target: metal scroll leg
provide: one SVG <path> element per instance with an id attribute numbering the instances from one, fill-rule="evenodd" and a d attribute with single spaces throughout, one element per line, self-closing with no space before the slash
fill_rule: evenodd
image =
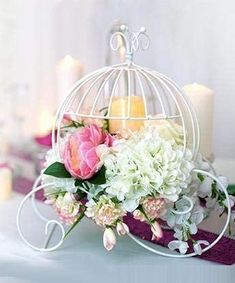
<path id="1" fill-rule="evenodd" d="M 27 240 L 22 230 L 22 223 L 21 218 L 22 210 L 27 200 L 31 198 L 36 192 L 46 188 L 47 187 L 54 185 L 54 183 L 50 183 L 48 184 L 44 184 L 37 187 L 33 188 L 33 190 L 26 195 L 23 199 L 19 206 L 17 213 L 16 220 L 17 228 L 20 236 L 24 243 L 33 249 L 38 251 L 45 252 L 53 251 L 60 247 L 63 243 L 65 235 L 65 231 L 63 226 L 59 221 L 51 219 L 51 220 L 48 219 L 43 216 L 37 209 L 35 205 L 35 209 L 36 214 L 39 218 L 45 222 L 45 230 L 44 230 L 46 238 L 43 244 L 44 244 L 44 248 L 36 246 Z M 57 242 L 58 243 L 51 245 L 48 249 L 48 246 L 51 240 L 56 228 L 57 225 L 60 230 L 60 237 Z"/>
<path id="2" fill-rule="evenodd" d="M 56 225 L 54 222 L 51 226 L 51 228 L 47 235 L 47 236 L 44 242 L 43 247 L 44 249 L 48 249 L 47 248 L 54 233 L 56 229 Z"/>

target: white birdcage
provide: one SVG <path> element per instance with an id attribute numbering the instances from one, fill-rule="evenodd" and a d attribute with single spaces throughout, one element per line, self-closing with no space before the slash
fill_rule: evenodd
<path id="1" fill-rule="evenodd" d="M 67 116 L 75 121 L 85 119 L 108 120 L 111 124 L 113 132 L 117 133 L 115 125 L 112 121 L 116 121 L 124 131 L 133 127 L 134 131 L 149 121 L 155 121 L 160 124 L 163 121 L 173 121 L 182 127 L 182 135 L 184 155 L 188 147 L 192 152 L 192 160 L 196 160 L 198 154 L 200 139 L 199 126 L 195 113 L 191 104 L 179 86 L 169 78 L 162 74 L 150 69 L 142 67 L 133 63 L 133 57 L 134 51 L 148 49 L 149 45 L 149 39 L 144 28 L 141 28 L 139 32 L 130 32 L 126 26 L 121 26 L 121 32 L 116 32 L 111 36 L 110 45 L 113 50 L 123 49 L 123 42 L 125 50 L 125 62 L 120 64 L 104 67 L 86 76 L 77 82 L 71 89 L 57 112 L 52 137 L 52 146 L 59 158 L 60 156 L 61 137 L 64 135 L 64 120 Z M 17 218 L 17 222 L 19 233 L 26 244 L 35 249 L 42 251 L 48 251 L 56 249 L 62 244 L 65 233 L 63 226 L 56 220 L 50 220 L 41 215 L 36 206 L 34 199 L 35 192 L 45 187 L 39 183 L 41 179 L 39 176 L 30 194 L 26 196 L 19 208 Z M 51 237 L 52 231 L 47 236 L 44 247 L 40 248 L 34 246 L 27 241 L 22 232 L 20 220 L 22 208 L 25 202 L 32 195 L 33 206 L 39 217 L 46 222 L 46 227 L 45 231 L 47 234 L 49 224 L 53 224 L 53 230 L 57 224 L 62 232 L 60 241 L 55 245 L 48 248 L 48 243 Z M 132 239 L 145 248 L 157 254 L 173 257 L 187 257 L 195 255 L 195 253 L 183 255 L 161 251 L 157 245 L 153 246 L 146 243 L 129 234 Z M 229 203 L 229 198 L 226 189 L 218 178 L 214 175 L 208 172 L 198 169 L 194 169 L 194 172 L 201 173 L 215 180 L 220 186 L 226 197 L 227 203 Z M 221 233 L 210 245 L 203 249 L 203 252 L 208 250 L 218 242 L 225 232 L 229 222 L 230 216 L 230 209 L 228 205 L 228 211 L 227 220 Z"/>
<path id="2" fill-rule="evenodd" d="M 192 149 L 194 159 L 196 158 L 199 147 L 199 128 L 195 113 L 189 101 L 180 88 L 171 80 L 162 74 L 147 68 L 142 67 L 133 63 L 133 52 L 139 50 L 146 50 L 149 46 L 149 39 L 145 32 L 145 28 L 141 28 L 139 32 L 129 32 L 127 26 L 122 26 L 122 32 L 117 32 L 112 35 L 110 42 L 112 50 L 123 49 L 123 41 L 125 44 L 125 55 L 126 59 L 124 63 L 103 68 L 91 73 L 75 84 L 62 104 L 56 116 L 56 122 L 55 129 L 59 129 L 57 133 L 57 137 L 53 137 L 54 145 L 59 152 L 61 129 L 63 118 L 67 115 L 76 120 L 83 118 L 96 119 L 119 120 L 125 130 L 125 124 L 138 121 L 140 125 L 149 120 L 170 120 L 175 121 L 182 126 L 183 143 L 184 149 L 188 148 Z M 142 109 L 141 114 L 132 112 L 134 106 L 133 100 L 139 102 Z M 122 113 L 118 110 L 118 106 L 122 106 Z M 118 104 L 114 102 L 120 100 Z M 57 144 L 54 143 L 57 139 Z"/>

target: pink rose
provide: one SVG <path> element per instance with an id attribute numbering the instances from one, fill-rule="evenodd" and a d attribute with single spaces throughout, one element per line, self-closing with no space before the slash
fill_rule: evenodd
<path id="1" fill-rule="evenodd" d="M 96 149 L 100 144 L 104 144 L 108 147 L 112 145 L 112 138 L 109 134 L 104 132 L 95 124 L 91 124 L 75 132 L 70 135 L 67 142 L 65 146 L 64 154 L 63 158 L 66 169 L 70 172 L 72 176 L 77 177 L 81 179 L 89 179 L 99 170 L 100 166 L 100 160 L 97 154 Z"/>

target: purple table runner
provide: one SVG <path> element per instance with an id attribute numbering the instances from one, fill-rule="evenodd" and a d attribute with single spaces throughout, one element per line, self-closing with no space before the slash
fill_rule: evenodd
<path id="1" fill-rule="evenodd" d="M 202 259 L 227 265 L 231 265 L 235 263 L 235 240 L 226 237 L 222 237 L 218 244 L 216 245 L 208 251 L 199 256 Z M 173 232 L 169 230 L 164 230 L 164 237 L 159 241 L 151 241 L 152 234 L 149 226 L 145 223 L 136 220 L 129 215 L 125 217 L 125 221 L 129 227 L 131 233 L 143 239 L 160 245 L 165 246 L 173 239 Z M 32 190 L 33 181 L 23 178 L 17 177 L 14 182 L 14 190 L 20 193 L 26 194 Z M 207 240 L 211 242 L 215 239 L 217 235 L 213 233 L 206 231 L 200 229 L 195 237 L 197 239 L 203 239 Z M 41 192 L 36 193 L 36 197 L 39 201 L 43 199 L 43 191 L 39 191 Z"/>
<path id="2" fill-rule="evenodd" d="M 220 241 L 212 248 L 198 257 L 206 260 L 215 262 L 227 265 L 231 265 L 235 263 L 235 240 L 226 237 L 222 237 Z M 166 247 L 171 240 L 173 240 L 173 232 L 170 230 L 164 230 L 163 234 L 163 238 L 158 241 L 151 241 L 152 233 L 150 228 L 148 224 L 136 220 L 130 216 L 125 216 L 125 222 L 128 226 L 132 234 L 137 236 L 143 239 Z M 194 238 L 198 240 L 206 240 L 210 242 L 214 241 L 217 235 L 213 233 L 199 229 L 197 233 Z"/>

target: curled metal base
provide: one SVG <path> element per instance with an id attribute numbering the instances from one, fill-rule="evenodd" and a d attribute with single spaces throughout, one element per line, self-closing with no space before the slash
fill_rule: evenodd
<path id="1" fill-rule="evenodd" d="M 21 238 L 24 242 L 27 245 L 33 249 L 39 251 L 43 252 L 47 252 L 55 250 L 61 246 L 63 242 L 65 234 L 65 231 L 63 226 L 58 220 L 50 219 L 47 218 L 43 216 L 36 206 L 35 197 L 36 192 L 37 192 L 47 187 L 54 185 L 53 183 L 46 184 L 42 185 L 39 185 L 41 181 L 41 175 L 35 182 L 31 192 L 26 195 L 20 204 L 20 205 L 17 212 L 16 222 L 18 231 Z M 45 238 L 43 246 L 41 247 L 36 246 L 29 242 L 26 238 L 22 230 L 21 216 L 22 210 L 26 202 L 26 201 L 31 198 L 32 202 L 32 206 L 34 211 L 39 218 L 44 222 L 45 222 Z M 57 227 L 59 228 L 61 232 L 61 236 L 59 240 L 56 244 L 51 247 L 48 247 L 50 241 L 56 228 Z"/>
<path id="2" fill-rule="evenodd" d="M 53 185 L 53 183 L 42 185 L 40 185 L 41 177 L 36 180 L 31 192 L 25 196 L 20 205 L 18 209 L 16 223 L 17 221 L 17 228 L 20 236 L 25 243 L 27 245 L 33 249 L 39 251 L 46 252 L 55 250 L 61 246 L 64 240 L 65 232 L 63 225 L 58 221 L 53 219 L 49 219 L 42 215 L 38 209 L 36 205 L 35 198 L 35 193 L 49 186 Z M 23 207 L 27 201 L 32 196 L 32 205 L 34 210 L 36 214 L 45 224 L 45 238 L 43 247 L 39 247 L 32 244 L 27 240 L 22 231 L 21 214 Z M 222 237 L 225 233 L 230 221 L 231 213 L 231 209 L 230 205 L 229 196 L 226 189 L 221 181 L 213 174 L 203 170 L 199 169 L 194 169 L 193 172 L 201 174 L 211 178 L 211 179 L 215 180 L 225 195 L 227 204 L 227 218 L 223 228 L 221 232 L 213 242 L 206 247 L 202 249 L 202 253 L 207 251 L 217 244 Z M 165 253 L 165 252 L 159 250 L 159 246 L 157 245 L 154 246 L 149 244 L 145 241 L 141 240 L 132 234 L 130 232 L 128 235 L 131 239 L 144 248 L 156 254 L 168 257 L 181 258 L 191 257 L 197 255 L 195 252 L 186 254 L 178 254 L 174 252 Z M 49 248 L 48 245 L 56 227 L 58 227 L 61 231 L 61 236 L 59 240 L 56 244 Z M 189 213 L 193 208 L 192 202 L 189 198 L 185 196 L 184 198 L 189 201 L 190 207 L 186 211 L 180 212 L 176 212 L 182 214 Z M 49 227 L 51 228 L 49 233 Z"/>

